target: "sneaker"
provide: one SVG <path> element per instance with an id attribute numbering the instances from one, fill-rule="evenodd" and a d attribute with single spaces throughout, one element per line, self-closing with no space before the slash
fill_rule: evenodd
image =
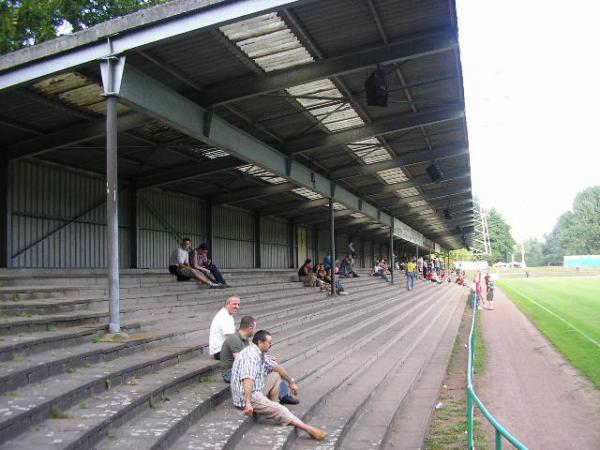
<path id="1" fill-rule="evenodd" d="M 337 294 L 339 295 L 348 295 L 348 293 L 344 291 L 342 291 Z"/>
<path id="2" fill-rule="evenodd" d="M 300 403 L 301 402 L 297 399 L 289 395 L 287 395 L 280 399 L 280 403 L 283 404 L 296 405 Z"/>

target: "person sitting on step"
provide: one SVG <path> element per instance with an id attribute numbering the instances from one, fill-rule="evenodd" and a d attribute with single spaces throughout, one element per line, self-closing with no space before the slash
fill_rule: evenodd
<path id="1" fill-rule="evenodd" d="M 202 243 L 194 250 L 192 264 L 195 269 L 203 272 L 205 276 L 213 278 L 215 282 L 225 287 L 230 287 L 224 279 L 219 269 L 211 260 L 208 255 L 208 248 L 206 244 Z"/>
<path id="2" fill-rule="evenodd" d="M 244 415 L 249 416 L 256 415 L 276 422 L 285 426 L 293 426 L 308 433 L 315 440 L 324 440 L 327 434 L 323 431 L 305 423 L 278 402 L 280 385 L 282 379 L 288 382 L 290 390 L 294 395 L 298 395 L 298 387 L 293 379 L 282 366 L 266 356 L 272 344 L 272 334 L 265 330 L 259 330 L 255 334 L 250 345 L 243 349 L 233 363 L 231 378 L 231 390 L 233 405 L 237 408 L 243 410 Z"/>
<path id="3" fill-rule="evenodd" d="M 209 354 L 219 361 L 221 348 L 227 336 L 235 333 L 235 327 L 233 315 L 239 310 L 241 301 L 239 297 L 233 296 L 227 299 L 223 307 L 216 314 L 211 323 L 209 334 Z"/>
<path id="4" fill-rule="evenodd" d="M 242 350 L 249 345 L 256 329 L 256 322 L 254 318 L 250 316 L 245 316 L 241 319 L 238 332 L 228 336 L 225 340 L 221 349 L 220 367 L 224 382 L 231 383 L 231 373 L 234 361 Z M 299 400 L 292 396 L 290 390 L 288 383 L 282 379 L 279 389 L 279 402 L 283 404 L 299 404 Z M 275 361 L 277 359 L 268 354 L 267 357 Z"/>
<path id="5" fill-rule="evenodd" d="M 381 258 L 374 267 L 373 270 L 373 276 L 380 277 L 386 282 L 390 281 L 389 280 L 385 272 L 384 263 L 384 262 Z"/>
<path id="6" fill-rule="evenodd" d="M 308 257 L 298 271 L 299 280 L 303 283 L 305 287 L 313 287 L 317 285 L 317 278 L 316 274 L 312 270 L 312 260 Z"/>
<path id="7" fill-rule="evenodd" d="M 199 282 L 213 288 L 220 287 L 218 284 L 213 282 L 199 271 L 192 267 L 189 262 L 189 252 L 191 248 L 191 242 L 189 238 L 184 238 L 180 247 L 179 247 L 172 252 L 169 262 L 169 272 L 172 274 L 177 276 L 177 281 L 185 281 L 194 278 Z"/>
<path id="8" fill-rule="evenodd" d="M 340 264 L 340 276 L 348 278 L 349 277 L 356 277 L 360 276 L 354 271 L 354 264 L 352 256 L 349 254 L 347 254 Z"/>

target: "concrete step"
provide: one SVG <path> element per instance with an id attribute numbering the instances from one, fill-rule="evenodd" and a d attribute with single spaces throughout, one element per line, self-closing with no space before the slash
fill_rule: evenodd
<path id="1" fill-rule="evenodd" d="M 370 344 L 373 339 L 379 338 L 393 327 L 407 326 L 429 296 L 431 291 L 424 286 L 417 293 L 413 292 L 402 301 L 396 295 L 397 306 L 387 306 L 387 312 L 382 315 L 373 314 L 368 320 L 353 319 L 345 324 L 335 335 L 335 342 L 328 342 L 334 335 L 329 329 L 301 340 L 298 344 L 311 350 L 305 355 L 298 355 L 289 359 L 285 364 L 286 369 L 298 380 L 301 387 L 301 404 L 291 408 L 295 412 L 311 404 L 310 398 L 314 383 L 321 384 L 320 380 L 328 371 L 344 364 L 345 360 L 354 352 Z M 228 407 L 229 402 L 222 405 L 195 424 L 173 445 L 174 449 L 193 448 L 205 449 L 214 448 L 233 448 L 254 428 L 254 421 L 243 416 L 239 410 Z M 279 442 L 278 437 L 266 441 L 270 448 Z M 205 431 L 218 428 L 220 432 L 206 435 Z M 279 430 L 288 427 L 273 427 Z M 404 302 L 403 308 L 398 306 Z M 275 353 L 280 354 L 278 348 Z M 240 424 L 240 416 L 243 420 Z"/>
<path id="2" fill-rule="evenodd" d="M 87 342 L 60 348 L 55 344 L 53 350 L 40 355 L 32 355 L 14 358 L 3 364 L 3 374 L 0 378 L 0 393 L 10 391 L 31 383 L 38 382 L 50 376 L 103 361 L 107 361 L 126 354 L 147 349 L 162 343 L 191 338 L 207 336 L 209 327 L 214 311 L 206 312 L 202 315 L 197 315 L 191 320 L 179 320 L 175 331 L 170 324 L 153 329 L 151 333 L 144 333 L 130 336 L 131 340 L 121 344 L 97 342 L 88 337 Z M 328 316 L 332 312 L 331 303 L 323 302 L 323 296 L 313 294 L 306 297 L 302 303 L 297 299 L 293 307 L 287 307 L 281 312 L 282 305 L 285 305 L 285 299 L 268 303 L 262 302 L 247 306 L 248 310 L 244 313 L 251 314 L 264 320 L 269 320 L 274 317 L 288 326 L 295 322 L 299 322 L 303 316 L 314 320 L 320 316 Z M 354 292 L 353 304 L 344 313 L 344 316 L 371 306 L 370 290 L 368 286 Z"/>
<path id="3" fill-rule="evenodd" d="M 363 345 L 348 351 L 344 359 L 334 366 L 322 368 L 316 373 L 302 383 L 306 394 L 302 396 L 302 403 L 293 409 L 304 421 L 321 424 L 320 420 L 329 424 L 322 427 L 330 434 L 328 445 L 332 446 L 343 428 L 344 422 L 359 407 L 364 396 L 368 394 L 399 360 L 408 359 L 410 354 L 417 346 L 422 338 L 427 335 L 430 327 L 445 310 L 441 306 L 447 301 L 443 297 L 439 296 L 419 307 L 416 313 L 409 316 L 408 320 L 395 320 L 383 329 L 374 329 L 372 338 Z M 287 448 L 297 440 L 315 446 L 304 433 L 297 435 L 292 427 L 278 427 L 253 425 L 236 444 L 235 448 L 260 448 L 266 442 L 272 442 L 271 448 Z"/>
<path id="4" fill-rule="evenodd" d="M 96 324 L 108 321 L 108 310 L 100 307 L 84 312 L 68 312 L 59 314 L 37 315 L 30 316 L 26 314 L 15 317 L 0 317 L 0 336 L 37 331 L 43 331 L 67 327 Z M 212 291 L 206 291 L 212 293 L 198 299 L 197 294 L 159 295 L 153 298 L 166 306 L 158 308 L 150 301 L 142 301 L 141 306 L 130 306 L 125 302 L 120 310 L 124 321 L 145 315 L 145 311 L 152 309 L 156 315 L 162 312 L 173 312 L 173 308 L 181 308 L 205 305 L 209 301 L 224 302 L 227 297 L 235 294 L 231 289 L 220 289 Z M 281 290 L 281 285 L 276 289 L 271 289 L 267 291 L 251 292 L 246 297 L 252 300 L 265 299 L 282 296 L 284 292 L 291 290 L 298 292 L 310 292 L 311 288 L 304 288 L 298 283 L 294 283 L 288 286 L 282 285 L 286 289 Z M 362 289 L 368 286 L 381 285 L 382 281 L 373 279 L 360 282 L 356 279 L 345 283 L 346 288 Z M 184 300 L 191 300 L 191 303 L 185 303 Z"/>
<path id="5" fill-rule="evenodd" d="M 62 409 L 85 398 L 86 393 L 101 391 L 107 388 L 121 383 L 129 377 L 139 375 L 140 370 L 149 373 L 148 367 L 165 367 L 165 360 L 158 361 L 154 360 L 149 364 L 138 363 L 132 368 L 131 364 L 139 361 L 142 355 L 125 358 L 129 363 L 128 367 L 122 367 L 124 357 L 108 364 L 103 364 L 97 367 L 84 369 L 87 371 L 102 371 L 101 379 L 90 380 L 93 376 L 88 376 L 79 381 L 80 385 L 74 392 L 73 385 L 78 380 L 73 380 L 65 390 L 64 383 L 48 380 L 40 387 L 27 387 L 17 391 L 22 397 L 18 396 L 6 403 L 10 411 L 20 412 L 17 416 L 1 424 L 0 435 L 8 437 L 15 434 L 30 425 L 35 425 L 35 421 L 48 416 L 51 404 Z M 45 409 L 42 405 L 32 406 L 30 402 L 36 402 L 30 395 L 39 395 L 40 391 L 48 395 L 49 388 L 54 388 L 54 400 L 44 401 Z M 105 378 L 111 380 L 111 386 L 106 385 Z M 157 348 L 148 353 L 155 354 L 159 353 Z M 170 354 L 168 360 L 173 361 L 173 354 Z M 304 331 L 301 328 L 298 333 L 303 335 Z M 347 329 L 353 329 L 347 325 L 345 325 Z M 112 370 L 107 372 L 107 367 Z M 293 347 L 285 347 L 290 350 Z M 311 347 L 307 351 L 312 351 Z M 60 392 L 62 388 L 65 392 Z M 297 346 L 302 344 L 298 342 Z"/>

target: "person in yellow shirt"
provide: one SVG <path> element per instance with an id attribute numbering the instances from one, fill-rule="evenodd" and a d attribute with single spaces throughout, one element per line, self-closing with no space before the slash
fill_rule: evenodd
<path id="1" fill-rule="evenodd" d="M 411 291 L 414 287 L 414 283 L 416 276 L 416 260 L 417 259 L 413 258 L 407 263 L 407 289 Z"/>

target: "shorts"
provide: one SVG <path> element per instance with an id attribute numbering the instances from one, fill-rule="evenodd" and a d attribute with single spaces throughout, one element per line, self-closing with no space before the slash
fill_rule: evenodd
<path id="1" fill-rule="evenodd" d="M 265 381 L 265 385 L 261 392 L 256 391 L 252 393 L 251 403 L 255 413 L 261 416 L 274 421 L 282 425 L 289 425 L 296 417 L 289 410 L 289 409 L 277 402 L 270 400 L 266 395 L 281 382 L 281 378 L 277 372 L 271 372 L 267 377 Z"/>

